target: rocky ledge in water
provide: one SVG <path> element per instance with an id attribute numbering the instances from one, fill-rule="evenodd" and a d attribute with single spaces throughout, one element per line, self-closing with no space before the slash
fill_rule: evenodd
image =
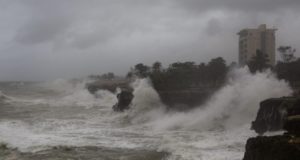
<path id="1" fill-rule="evenodd" d="M 104 148 L 91 146 L 81 147 L 74 147 L 60 146 L 45 150 L 36 152 L 21 152 L 16 149 L 11 149 L 2 144 L 0 147 L 0 159 L 9 160 L 121 160 L 119 159 L 126 160 L 161 160 L 166 158 L 169 154 L 165 152 L 161 152 L 145 150 L 122 149 L 120 148 Z"/>
<path id="2" fill-rule="evenodd" d="M 247 142 L 246 147 L 246 151 L 243 160 L 299 160 L 300 156 L 300 137 L 298 137 L 287 135 L 281 135 L 279 136 L 274 136 L 268 137 L 264 136 L 260 136 L 248 139 Z"/>
<path id="3" fill-rule="evenodd" d="M 300 98 L 294 97 L 283 97 L 281 98 L 273 98 L 265 100 L 260 103 L 260 107 L 256 117 L 255 121 L 252 122 L 252 126 L 251 128 L 255 130 L 257 133 L 261 135 L 267 131 L 275 131 L 282 130 L 285 122 L 289 116 L 293 116 L 298 115 L 300 114 Z"/>
<path id="4" fill-rule="evenodd" d="M 129 109 L 131 103 L 134 96 L 131 90 L 126 90 L 122 89 L 117 95 L 118 102 L 113 106 L 113 110 L 116 111 L 121 111 L 121 112 L 127 109 Z"/>
<path id="5" fill-rule="evenodd" d="M 286 98 L 270 99 L 266 100 L 262 102 L 256 119 L 253 123 L 253 127 L 255 131 L 261 134 L 268 130 L 268 131 L 277 130 L 283 129 L 287 131 L 284 135 L 272 136 L 268 137 L 266 136 L 259 136 L 252 138 L 248 138 L 246 146 L 246 151 L 243 160 L 299 160 L 300 156 L 300 107 L 299 98 L 293 97 L 284 97 Z"/>

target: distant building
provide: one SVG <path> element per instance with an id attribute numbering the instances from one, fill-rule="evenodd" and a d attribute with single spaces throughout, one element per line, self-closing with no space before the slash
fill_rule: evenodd
<path id="1" fill-rule="evenodd" d="M 278 29 L 267 29 L 266 24 L 262 24 L 256 29 L 244 29 L 242 30 L 238 33 L 239 37 L 239 64 L 242 66 L 246 64 L 256 53 L 257 50 L 259 50 L 263 53 L 268 55 L 269 63 L 270 65 L 274 66 L 275 64 L 275 31 Z"/>

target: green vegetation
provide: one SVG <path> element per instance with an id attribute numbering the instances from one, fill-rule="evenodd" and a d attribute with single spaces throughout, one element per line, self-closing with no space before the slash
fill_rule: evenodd
<path id="1" fill-rule="evenodd" d="M 281 53 L 282 61 L 278 61 L 277 65 L 275 67 L 275 72 L 276 72 L 279 79 L 284 79 L 286 80 L 293 86 L 300 85 L 299 83 L 300 81 L 300 58 L 296 58 L 293 54 L 297 51 L 296 50 L 289 46 L 282 46 L 278 48 L 278 51 Z"/>
<path id="2" fill-rule="evenodd" d="M 177 62 L 170 64 L 168 68 L 163 68 L 161 63 L 157 62 L 153 63 L 152 67 L 147 66 L 141 63 L 137 64 L 127 75 L 127 77 L 131 77 L 134 75 L 141 78 L 150 77 L 151 80 L 155 89 L 160 90 L 182 90 L 192 88 L 210 87 L 214 88 L 219 86 L 223 84 L 226 79 L 226 75 L 229 67 L 227 66 L 225 61 L 222 57 L 218 57 L 211 60 L 209 63 L 205 64 L 206 63 L 195 64 L 195 62 Z"/>
<path id="3" fill-rule="evenodd" d="M 252 57 L 252 58 L 247 64 L 249 68 L 249 70 L 253 73 L 257 72 L 261 72 L 267 69 L 271 69 L 275 74 L 276 72 L 278 79 L 283 79 L 289 82 L 293 88 L 300 88 L 300 58 L 295 57 L 295 55 L 296 49 L 295 49 L 290 46 L 281 46 L 277 49 L 280 54 L 281 58 L 281 60 L 277 62 L 277 64 L 273 67 L 268 63 L 269 61 L 267 54 L 263 53 L 259 50 L 257 50 L 256 55 Z"/>
<path id="4" fill-rule="evenodd" d="M 176 62 L 171 64 L 166 68 L 163 67 L 161 62 L 154 62 L 152 66 L 148 66 L 142 63 L 137 64 L 131 68 L 126 77 L 129 78 L 135 77 L 144 78 L 149 77 L 151 80 L 155 89 L 160 91 L 169 90 L 167 91 L 176 90 L 185 90 L 194 89 L 198 90 L 213 89 L 217 89 L 225 83 L 227 74 L 230 69 L 237 67 L 237 63 L 233 62 L 229 65 L 227 65 L 225 60 L 221 57 L 211 59 L 208 63 L 201 63 L 197 64 L 194 62 L 189 61 L 185 62 Z M 300 58 L 296 58 L 293 54 L 297 51 L 289 46 L 281 46 L 277 49 L 281 54 L 281 59 L 283 60 L 277 62 L 276 66 L 271 66 L 269 63 L 269 57 L 258 49 L 256 53 L 252 58 L 247 64 L 251 73 L 261 72 L 267 69 L 271 69 L 275 73 L 279 79 L 283 79 L 287 81 L 295 88 L 300 88 Z M 111 80 L 115 79 L 115 74 L 110 72 L 100 75 L 94 75 L 88 76 L 92 79 L 100 79 Z"/>
<path id="5" fill-rule="evenodd" d="M 160 91 L 165 90 L 181 90 L 192 89 L 217 88 L 221 86 L 225 83 L 226 79 L 227 72 L 232 68 L 237 66 L 234 61 L 230 66 L 226 65 L 226 61 L 221 57 L 211 59 L 208 63 L 203 63 L 197 64 L 194 62 L 189 61 L 185 62 L 177 62 L 170 64 L 167 68 L 163 68 L 161 63 L 157 61 L 150 67 L 142 63 L 136 64 L 127 75 L 127 79 L 135 76 L 141 78 L 149 77 L 151 80 L 155 89 Z M 282 46 L 277 49 L 281 53 L 282 61 L 278 61 L 277 66 L 271 66 L 269 63 L 269 59 L 267 55 L 259 50 L 257 50 L 256 54 L 252 58 L 247 64 L 251 73 L 261 72 L 267 69 L 270 69 L 276 73 L 279 79 L 283 79 L 288 81 L 292 86 L 299 85 L 300 79 L 300 58 L 296 58 L 293 54 L 297 51 L 289 46 Z"/>
<path id="6" fill-rule="evenodd" d="M 288 63 L 293 61 L 296 60 L 296 56 L 295 58 L 294 54 L 296 51 L 296 49 L 294 49 L 290 46 L 281 46 L 277 49 L 280 53 L 280 55 L 282 59 L 283 64 L 284 63 Z"/>
<path id="7" fill-rule="evenodd" d="M 110 72 L 100 75 L 89 75 L 88 77 L 91 79 L 97 80 L 100 79 L 111 80 L 115 78 L 115 77 L 114 73 Z"/>

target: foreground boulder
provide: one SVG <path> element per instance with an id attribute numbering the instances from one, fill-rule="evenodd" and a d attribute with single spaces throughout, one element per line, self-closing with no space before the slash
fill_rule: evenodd
<path id="1" fill-rule="evenodd" d="M 259 136 L 247 139 L 246 150 L 243 160 L 300 160 L 300 121 L 299 98 L 293 97 L 285 97 L 283 98 L 269 99 L 261 102 L 260 107 L 256 120 L 252 123 L 252 127 L 257 133 L 261 134 L 268 131 L 283 129 L 286 131 L 284 135 L 272 136 L 269 137 L 265 136 Z"/>
<path id="2" fill-rule="evenodd" d="M 246 147 L 246 151 L 243 160 L 299 160 L 300 158 L 300 138 L 287 135 L 282 135 L 284 136 L 274 136 L 270 137 L 260 136 L 248 139 L 247 142 Z"/>
<path id="3" fill-rule="evenodd" d="M 300 137 L 300 114 L 298 115 L 296 115 L 288 116 L 283 127 L 285 131 L 286 130 L 287 131 L 289 135 L 291 135 L 295 136 Z"/>
<path id="4" fill-rule="evenodd" d="M 258 134 L 262 134 L 266 132 L 267 131 L 275 131 L 282 130 L 286 120 L 287 120 L 287 117 L 292 116 L 299 114 L 300 114 L 300 98 L 292 97 L 284 97 L 280 98 L 273 98 L 265 100 L 260 103 L 260 107 L 256 118 L 252 123 L 252 127 L 251 128 L 255 130 Z"/>

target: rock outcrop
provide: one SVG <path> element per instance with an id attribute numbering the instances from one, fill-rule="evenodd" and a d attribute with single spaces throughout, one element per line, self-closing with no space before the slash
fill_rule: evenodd
<path id="1" fill-rule="evenodd" d="M 284 136 L 271 136 L 273 137 L 260 136 L 248 139 L 247 142 L 246 147 L 246 151 L 243 160 L 299 160 L 300 158 L 300 138 L 287 135 L 282 135 Z"/>
<path id="2" fill-rule="evenodd" d="M 117 95 L 118 102 L 113 106 L 113 110 L 116 111 L 121 111 L 121 112 L 125 110 L 130 108 L 130 105 L 134 96 L 133 95 L 132 91 L 128 90 L 123 90 L 118 94 Z"/>
<path id="3" fill-rule="evenodd" d="M 259 136 L 247 139 L 246 150 L 243 160 L 300 160 L 300 104 L 299 98 L 293 97 L 283 97 L 285 98 L 269 99 L 261 102 L 259 111 L 256 120 L 252 124 L 253 129 L 260 134 L 264 133 L 266 131 L 270 131 L 282 129 L 286 131 L 284 135 L 272 136 L 269 137 L 265 136 Z"/>
<path id="4" fill-rule="evenodd" d="M 260 107 L 256 118 L 252 123 L 252 127 L 251 128 L 255 130 L 260 135 L 267 131 L 275 131 L 282 130 L 285 122 L 286 121 L 288 116 L 292 116 L 295 115 L 300 114 L 300 98 L 292 97 L 284 97 L 280 98 L 273 98 L 265 100 L 260 103 Z"/>
<path id="5" fill-rule="evenodd" d="M 300 138 L 300 114 L 298 115 L 296 115 L 288 116 L 283 127 L 284 130 L 288 131 L 288 134 L 291 135 L 296 136 Z"/>
<path id="6" fill-rule="evenodd" d="M 123 111 L 130 108 L 130 105 L 133 98 L 133 89 L 130 85 L 130 81 L 126 80 L 127 79 L 124 79 L 120 80 L 106 80 L 98 81 L 91 83 L 87 84 L 86 87 L 89 91 L 90 93 L 94 94 L 99 90 L 107 90 L 111 92 L 117 92 L 118 87 L 120 89 L 120 93 L 117 94 L 117 96 L 118 102 L 113 106 L 112 107 L 114 111 Z"/>

